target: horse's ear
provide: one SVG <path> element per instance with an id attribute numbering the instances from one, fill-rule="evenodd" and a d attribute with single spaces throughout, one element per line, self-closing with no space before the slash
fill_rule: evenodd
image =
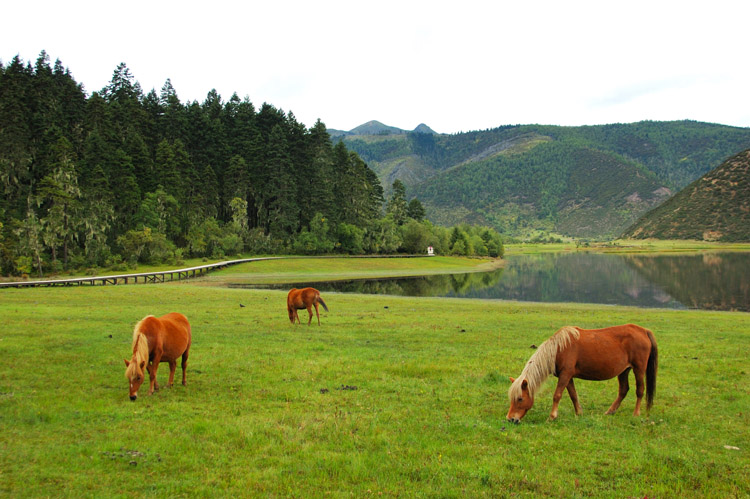
<path id="1" fill-rule="evenodd" d="M 522 390 L 527 390 L 528 388 L 528 383 L 526 379 L 524 379 L 521 386 Z"/>
<path id="2" fill-rule="evenodd" d="M 145 361 L 142 361 L 140 364 L 141 371 L 143 369 L 145 365 Z"/>
<path id="3" fill-rule="evenodd" d="M 128 367 L 130 363 L 127 359 L 123 359 L 125 363 L 126 367 Z"/>
<path id="4" fill-rule="evenodd" d="M 511 383 L 515 382 L 515 378 L 511 377 L 509 377 L 509 378 L 511 382 Z"/>

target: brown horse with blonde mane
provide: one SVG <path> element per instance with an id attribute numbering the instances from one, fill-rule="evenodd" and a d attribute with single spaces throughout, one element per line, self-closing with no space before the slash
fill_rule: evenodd
<path id="1" fill-rule="evenodd" d="M 629 390 L 628 375 L 633 370 L 636 383 L 636 401 L 634 416 L 640 416 L 641 399 L 646 391 L 647 411 L 651 408 L 655 392 L 658 363 L 658 349 L 652 332 L 640 326 L 629 324 L 619 326 L 589 330 L 571 326 L 563 327 L 541 345 L 528 361 L 518 379 L 510 378 L 512 384 L 509 390 L 510 407 L 507 417 L 508 421 L 518 423 L 532 406 L 536 390 L 550 374 L 557 376 L 558 380 L 549 419 L 554 420 L 558 415 L 558 405 L 561 399 L 563 390 L 567 389 L 577 415 L 582 414 L 573 378 L 588 380 L 606 380 L 617 376 L 619 383 L 619 394 L 605 414 L 614 414 Z"/>
<path id="2" fill-rule="evenodd" d="M 289 319 L 293 325 L 296 319 L 298 323 L 301 323 L 298 315 L 297 310 L 306 308 L 309 314 L 308 327 L 311 323 L 312 317 L 312 308 L 314 305 L 316 317 L 320 326 L 320 321 L 318 308 L 318 304 L 322 305 L 326 312 L 328 312 L 327 306 L 321 297 L 319 291 L 311 287 L 299 289 L 294 288 L 289 291 L 287 299 L 287 304 Z"/>
<path id="3" fill-rule="evenodd" d="M 158 318 L 150 315 L 142 319 L 134 328 L 132 346 L 133 353 L 130 361 L 125 359 L 126 370 L 125 374 L 130 383 L 129 394 L 131 400 L 136 401 L 138 390 L 145 379 L 144 369 L 148 370 L 150 377 L 149 395 L 159 388 L 156 379 L 158 367 L 161 362 L 168 362 L 170 367 L 168 387 L 173 386 L 177 360 L 181 355 L 182 379 L 182 384 L 186 386 L 186 371 L 191 341 L 191 327 L 186 317 L 179 313 L 170 313 Z"/>

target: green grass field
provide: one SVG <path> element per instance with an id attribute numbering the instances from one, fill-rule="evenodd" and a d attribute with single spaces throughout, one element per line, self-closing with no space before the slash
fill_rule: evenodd
<path id="1" fill-rule="evenodd" d="M 367 257 L 343 258 L 299 257 L 259 261 L 235 265 L 222 270 L 210 273 L 200 280 L 200 284 L 223 285 L 229 282 L 236 284 L 270 284 L 305 281 L 307 282 L 341 280 L 360 278 L 402 277 L 407 276 L 476 272 L 493 270 L 503 265 L 503 260 L 484 258 L 469 258 L 441 256 L 418 258 L 389 258 Z"/>
<path id="2" fill-rule="evenodd" d="M 336 294 L 323 294 L 331 312 L 321 315 L 322 326 L 290 325 L 285 308 L 285 292 L 235 289 L 184 283 L 144 285 L 0 290 L 0 495 L 11 497 L 206 496 L 316 497 L 320 496 L 569 497 L 747 497 L 750 493 L 750 315 L 745 313 L 660 310 L 621 307 Z M 558 421 L 547 422 L 554 377 L 540 393 L 536 405 L 520 425 L 506 424 L 508 376 L 517 376 L 536 346 L 565 324 L 593 328 L 631 322 L 654 330 L 661 354 L 654 408 L 648 416 L 633 418 L 634 388 L 615 416 L 603 415 L 616 396 L 617 380 L 576 383 L 585 414 L 575 417 L 569 398 L 562 401 Z M 172 311 L 185 312 L 193 326 L 193 340 L 186 388 L 180 385 L 129 401 L 122 358 L 129 357 L 133 325 L 146 314 L 160 315 Z M 328 260 L 288 273 L 351 273 L 340 261 Z M 441 265 L 434 259 L 417 259 L 411 265 Z M 160 382 L 166 384 L 167 364 L 158 369 Z"/>

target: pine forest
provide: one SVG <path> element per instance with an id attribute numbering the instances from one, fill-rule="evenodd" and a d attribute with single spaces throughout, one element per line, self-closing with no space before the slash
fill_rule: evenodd
<path id="1" fill-rule="evenodd" d="M 403 252 L 422 253 L 429 244 L 442 253 L 501 255 L 501 239 L 494 229 L 466 226 L 447 228 L 431 225 L 418 199 L 407 200 L 403 184 L 394 181 L 388 201 L 376 173 L 341 141 L 333 142 L 320 119 L 309 129 L 289 113 L 264 102 L 258 109 L 248 98 L 234 94 L 226 101 L 212 89 L 203 102 L 181 102 L 169 79 L 160 90 L 145 93 L 124 62 L 117 67 L 106 87 L 89 95 L 59 60 L 52 65 L 43 51 L 33 65 L 17 57 L 0 68 L 0 263 L 3 275 L 41 275 L 74 269 L 107 268 L 126 271 L 142 263 L 179 263 L 187 257 L 226 257 L 243 254 L 316 253 L 370 254 Z"/>

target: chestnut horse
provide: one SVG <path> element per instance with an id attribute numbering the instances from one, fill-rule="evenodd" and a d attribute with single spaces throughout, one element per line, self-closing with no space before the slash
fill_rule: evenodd
<path id="1" fill-rule="evenodd" d="M 186 386 L 186 370 L 191 342 L 191 327 L 186 317 L 179 313 L 169 313 L 159 318 L 149 315 L 142 319 L 134 328 L 132 347 L 133 353 L 130 361 L 125 359 L 126 370 L 125 374 L 130 383 L 129 394 L 131 400 L 135 401 L 137 397 L 137 392 L 144 380 L 144 367 L 148 370 L 150 377 L 149 395 L 153 394 L 154 390 L 159 388 L 156 377 L 158 367 L 161 362 L 168 362 L 170 367 L 168 387 L 173 386 L 177 360 L 181 355 L 182 379 L 182 384 Z"/>
<path id="2" fill-rule="evenodd" d="M 589 380 L 606 380 L 617 376 L 619 383 L 619 395 L 605 414 L 614 414 L 629 390 L 628 375 L 632 368 L 636 382 L 636 401 L 634 416 L 639 416 L 641 403 L 644 392 L 644 374 L 647 405 L 647 411 L 651 408 L 655 392 L 658 363 L 658 349 L 652 332 L 640 326 L 628 324 L 608 328 L 588 330 L 570 326 L 563 327 L 541 345 L 528 361 L 518 379 L 510 378 L 512 384 L 508 393 L 510 404 L 507 420 L 518 424 L 533 404 L 535 391 L 551 373 L 558 378 L 549 420 L 555 420 L 558 415 L 558 407 L 563 390 L 567 389 L 577 416 L 582 413 L 574 383 L 573 378 Z"/>
<path id="3" fill-rule="evenodd" d="M 287 308 L 290 321 L 294 324 L 296 318 L 298 323 L 301 323 L 298 315 L 297 310 L 306 308 L 309 314 L 308 326 L 311 324 L 312 316 L 312 307 L 315 306 L 315 313 L 318 320 L 318 324 L 320 325 L 319 313 L 318 308 L 318 304 L 322 305 L 326 312 L 329 310 L 320 295 L 319 291 L 308 286 L 307 288 L 299 289 L 294 288 L 289 291 L 287 299 Z"/>

